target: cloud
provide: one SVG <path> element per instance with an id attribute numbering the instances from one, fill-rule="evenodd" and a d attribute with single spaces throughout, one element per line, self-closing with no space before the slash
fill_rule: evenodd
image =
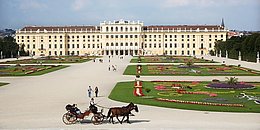
<path id="1" fill-rule="evenodd" d="M 23 10 L 40 9 L 48 7 L 47 6 L 47 5 L 38 1 L 34 0 L 24 0 L 20 2 L 19 8 Z"/>
<path id="2" fill-rule="evenodd" d="M 72 9 L 76 11 L 78 11 L 84 8 L 89 2 L 89 0 L 74 0 L 72 4 Z"/>

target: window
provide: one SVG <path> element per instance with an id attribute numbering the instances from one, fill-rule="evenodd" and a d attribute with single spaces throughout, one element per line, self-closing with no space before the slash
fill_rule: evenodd
<path id="1" fill-rule="evenodd" d="M 126 33 L 128 30 L 127 26 L 125 29 Z"/>
<path id="2" fill-rule="evenodd" d="M 182 38 L 184 38 L 184 35 L 181 35 Z"/>
<path id="3" fill-rule="evenodd" d="M 111 46 L 114 46 L 113 42 L 112 44 L 111 42 Z"/>
<path id="4" fill-rule="evenodd" d="M 77 37 L 78 38 L 79 38 L 78 34 Z"/>
<path id="5" fill-rule="evenodd" d="M 133 31 L 133 29 L 134 28 L 130 27 L 130 31 Z"/>
<path id="6" fill-rule="evenodd" d="M 120 35 L 120 38 L 123 38 L 123 35 Z"/>
<path id="7" fill-rule="evenodd" d="M 74 35 L 71 37 L 74 38 Z"/>
<path id="8" fill-rule="evenodd" d="M 190 51 L 187 51 L 187 55 L 190 55 Z"/>
<path id="9" fill-rule="evenodd" d="M 60 48 L 62 48 L 62 44 L 60 44 Z"/>
<path id="10" fill-rule="evenodd" d="M 138 35 L 135 35 L 135 38 L 138 38 Z"/>
<path id="11" fill-rule="evenodd" d="M 27 47 L 27 49 L 30 49 L 30 44 L 28 44 Z"/>
<path id="12" fill-rule="evenodd" d="M 109 43 L 106 43 L 106 46 L 109 46 Z"/>
<path id="13" fill-rule="evenodd" d="M 107 33 L 109 30 L 109 28 L 107 26 L 106 29 Z"/>
<path id="14" fill-rule="evenodd" d="M 43 40 L 40 41 L 43 42 Z"/>
<path id="15" fill-rule="evenodd" d="M 184 55 L 184 51 L 182 51 L 182 55 Z"/>
<path id="16" fill-rule="evenodd" d="M 144 47 L 147 48 L 147 44 L 145 42 Z"/>
<path id="17" fill-rule="evenodd" d="M 203 35 L 201 35 L 201 38 L 203 38 Z"/>
<path id="18" fill-rule="evenodd" d="M 170 55 L 172 55 L 172 50 L 170 50 Z"/>
<path id="19" fill-rule="evenodd" d="M 111 27 L 111 32 L 113 32 L 113 27 Z"/>
<path id="20" fill-rule="evenodd" d="M 77 48 L 79 48 L 79 44 L 77 44 Z"/>
<path id="21" fill-rule="evenodd" d="M 174 54 L 177 55 L 177 51 L 175 49 Z"/>
<path id="22" fill-rule="evenodd" d="M 203 43 L 201 43 L 201 49 L 203 49 Z"/>
<path id="23" fill-rule="evenodd" d="M 213 47 L 212 46 L 211 42 L 210 44 L 209 42 L 209 48 Z"/>
<path id="24" fill-rule="evenodd" d="M 90 44 L 88 44 L 88 48 L 90 48 Z"/>
<path id="25" fill-rule="evenodd" d="M 161 48 L 161 43 L 159 43 L 159 48 Z"/>
<path id="26" fill-rule="evenodd" d="M 115 46 L 118 46 L 118 43 L 116 43 Z"/>
<path id="27" fill-rule="evenodd" d="M 175 42 L 174 47 L 177 48 L 177 43 L 176 44 Z"/>
<path id="28" fill-rule="evenodd" d="M 131 41 L 130 46 L 133 46 L 133 43 Z"/>
<path id="29" fill-rule="evenodd" d="M 133 38 L 133 35 L 130 35 L 130 38 Z"/>
<path id="30" fill-rule="evenodd" d="M 156 48 L 156 43 L 154 43 L 154 48 Z"/>
<path id="31" fill-rule="evenodd" d="M 85 44 L 83 44 L 83 48 L 85 48 Z"/>
<path id="32" fill-rule="evenodd" d="M 154 38 L 156 38 L 156 35 L 154 35 Z"/>
<path id="33" fill-rule="evenodd" d="M 120 46 L 123 46 L 123 43 L 121 43 Z"/>
<path id="34" fill-rule="evenodd" d="M 118 27 L 117 28 L 116 26 L 115 31 L 118 32 Z"/>
<path id="35" fill-rule="evenodd" d="M 125 38 L 128 38 L 128 35 L 125 35 Z"/>
<path id="36" fill-rule="evenodd" d="M 182 43 L 182 48 L 184 48 L 184 43 Z"/>
<path id="37" fill-rule="evenodd" d="M 49 36 L 49 39 L 51 39 L 51 36 Z"/>
<path id="38" fill-rule="evenodd" d="M 121 33 L 123 31 L 123 27 L 121 27 Z"/>
<path id="39" fill-rule="evenodd" d="M 72 48 L 75 48 L 75 46 L 76 45 L 72 44 Z"/>
<path id="40" fill-rule="evenodd" d="M 170 48 L 172 48 L 172 43 L 170 43 Z"/>
<path id="41" fill-rule="evenodd" d="M 138 30 L 136 26 L 135 29 L 136 32 Z"/>
<path id="42" fill-rule="evenodd" d="M 115 35 L 115 38 L 118 38 L 118 35 Z"/>
<path id="43" fill-rule="evenodd" d="M 106 38 L 109 38 L 109 35 L 106 35 Z"/>
<path id="44" fill-rule="evenodd" d="M 167 48 L 167 43 L 165 43 L 165 48 Z"/>
<path id="45" fill-rule="evenodd" d="M 49 48 L 51 48 L 51 44 L 49 44 Z"/>
<path id="46" fill-rule="evenodd" d="M 150 48 L 152 48 L 152 44 L 150 42 L 149 47 Z"/>
<path id="47" fill-rule="evenodd" d="M 63 36 L 60 36 L 60 40 L 62 37 Z"/>
<path id="48" fill-rule="evenodd" d="M 67 44 L 67 48 L 70 48 L 70 44 Z"/>
<path id="49" fill-rule="evenodd" d="M 85 35 L 83 35 L 83 38 L 85 38 Z"/>
<path id="50" fill-rule="evenodd" d="M 59 55 L 62 55 L 62 51 L 61 50 Z"/>
<path id="51" fill-rule="evenodd" d="M 209 35 L 209 38 L 211 38 L 211 35 Z"/>
<path id="52" fill-rule="evenodd" d="M 128 43 L 126 41 L 125 46 L 128 46 Z"/>
<path id="53" fill-rule="evenodd" d="M 92 48 L 95 48 L 95 44 L 92 44 Z"/>
<path id="54" fill-rule="evenodd" d="M 136 41 L 135 46 L 138 46 L 138 43 Z"/>

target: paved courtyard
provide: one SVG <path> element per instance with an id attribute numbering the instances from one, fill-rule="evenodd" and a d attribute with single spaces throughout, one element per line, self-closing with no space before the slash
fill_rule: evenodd
<path id="1" fill-rule="evenodd" d="M 100 96 L 95 99 L 97 104 L 107 107 L 127 105 L 128 104 L 109 100 L 108 96 L 111 91 L 117 82 L 122 81 L 132 81 L 136 78 L 133 76 L 123 76 L 122 74 L 124 70 L 129 63 L 131 57 L 124 57 L 124 59 L 120 59 L 116 57 L 111 58 L 111 63 L 108 62 L 108 57 L 104 57 L 104 63 L 94 62 L 90 61 L 85 63 L 74 64 L 67 68 L 39 76 L 25 77 L 1 77 L 0 81 L 11 83 L 0 88 L 0 101 L 1 105 L 0 110 L 0 129 L 53 129 L 84 129 L 88 128 L 93 129 L 156 129 L 182 129 L 211 130 L 215 129 L 240 130 L 260 130 L 260 113 L 229 113 L 197 111 L 184 110 L 138 105 L 140 112 L 130 117 L 131 124 L 111 124 L 104 121 L 104 123 L 100 125 L 94 125 L 91 123 L 84 123 L 67 126 L 62 122 L 61 118 L 65 112 L 65 105 L 69 103 L 77 103 L 79 108 L 83 111 L 89 106 L 89 99 L 87 96 L 87 89 L 89 85 L 93 88 L 98 86 L 100 91 Z M 201 76 L 197 77 L 191 76 L 163 76 L 157 77 L 148 76 L 140 78 L 144 80 L 200 80 L 209 81 L 215 78 L 222 80 L 225 80 L 224 76 L 205 77 Z M 248 81 L 260 81 L 260 76 L 255 76 L 251 77 L 245 76 L 237 76 L 239 80 Z M 108 71 L 108 65 L 117 65 L 117 72 Z M 227 60 L 226 63 L 237 63 L 237 61 Z M 107 109 L 104 109 L 104 113 L 107 114 Z M 260 64 L 258 64 L 258 67 L 260 71 Z M 253 67 L 257 66 L 253 63 Z M 206 57 L 210 59 L 212 57 Z"/>

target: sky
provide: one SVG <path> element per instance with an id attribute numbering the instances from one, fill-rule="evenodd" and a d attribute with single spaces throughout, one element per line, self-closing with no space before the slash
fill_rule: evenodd
<path id="1" fill-rule="evenodd" d="M 231 30 L 235 30 L 260 31 L 260 0 L 0 0 L 0 29 L 10 28 L 15 29 L 19 29 L 25 26 L 29 26 L 33 25 L 40 26 L 89 25 L 98 25 L 104 21 L 111 21 L 123 19 L 123 20 L 138 21 L 138 20 L 144 22 L 144 25 L 203 25 L 221 25 L 221 19 L 224 18 L 225 24 L 226 27 Z"/>

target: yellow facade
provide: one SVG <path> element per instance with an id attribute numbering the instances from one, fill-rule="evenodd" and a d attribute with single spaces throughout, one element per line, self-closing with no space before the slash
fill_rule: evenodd
<path id="1" fill-rule="evenodd" d="M 58 55 L 139 55 L 137 54 L 146 55 L 164 55 L 162 54 L 171 55 L 204 55 L 208 54 L 210 50 L 214 50 L 214 43 L 219 40 L 226 41 L 226 36 L 228 31 L 224 26 L 214 25 L 209 26 L 205 25 L 189 25 L 167 26 L 144 26 L 142 22 L 127 21 L 119 20 L 121 21 L 105 22 L 100 23 L 100 26 L 83 26 L 47 27 L 38 27 L 32 26 L 26 27 L 16 32 L 16 42 L 20 45 L 24 44 L 25 48 L 24 49 L 33 55 L 41 56 Z"/>

